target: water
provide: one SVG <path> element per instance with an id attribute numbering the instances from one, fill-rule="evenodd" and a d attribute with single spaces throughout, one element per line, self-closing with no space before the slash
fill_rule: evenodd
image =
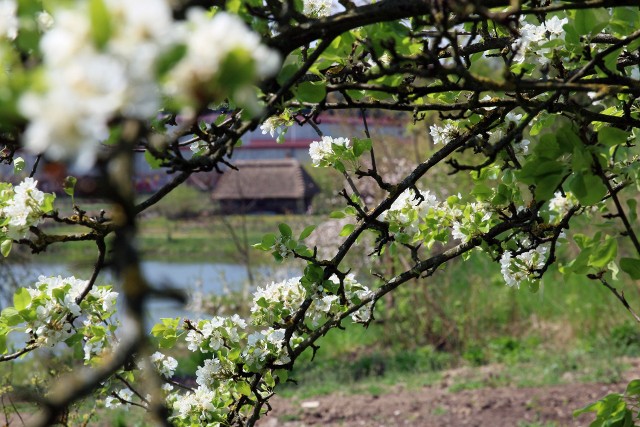
<path id="1" fill-rule="evenodd" d="M 248 278 L 245 266 L 237 264 L 203 263 L 176 263 L 152 261 L 142 262 L 142 269 L 149 283 L 157 289 L 170 288 L 182 290 L 190 297 L 198 294 L 205 295 L 219 295 L 232 291 L 242 290 L 243 286 L 247 286 Z M 32 286 L 40 275 L 51 276 L 59 275 L 66 277 L 74 275 L 79 278 L 86 279 L 90 277 L 91 272 L 85 268 L 78 269 L 64 264 L 28 264 L 23 266 L 15 265 L 8 266 L 20 283 L 26 286 Z M 151 324 L 157 322 L 160 317 L 198 317 L 204 315 L 174 301 L 155 299 L 148 304 L 147 322 Z M 252 270 L 258 286 L 290 277 L 300 275 L 300 270 L 288 268 L 259 267 Z M 114 282 L 109 270 L 102 272 L 97 281 L 97 285 L 110 284 Z M 0 309 L 10 304 L 6 301 L 0 301 Z"/>

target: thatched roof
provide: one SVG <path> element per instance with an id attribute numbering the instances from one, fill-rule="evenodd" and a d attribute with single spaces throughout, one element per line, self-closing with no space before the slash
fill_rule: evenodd
<path id="1" fill-rule="evenodd" d="M 306 173 L 297 160 L 293 159 L 280 159 L 276 160 L 248 160 L 234 162 L 239 170 L 227 170 L 219 179 L 211 195 L 214 200 L 252 200 L 275 199 L 300 199 L 310 197 L 318 193 L 317 186 L 310 176 Z"/>

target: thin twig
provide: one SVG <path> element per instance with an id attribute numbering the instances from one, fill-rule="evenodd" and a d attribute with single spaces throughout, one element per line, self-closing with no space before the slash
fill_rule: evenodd
<path id="1" fill-rule="evenodd" d="M 610 290 L 623 305 L 631 314 L 638 323 L 640 323 L 640 317 L 630 306 L 624 295 L 624 291 L 619 291 L 608 283 L 607 280 L 602 277 L 594 277 L 590 275 L 589 277 L 594 279 L 598 279 L 606 288 Z"/>

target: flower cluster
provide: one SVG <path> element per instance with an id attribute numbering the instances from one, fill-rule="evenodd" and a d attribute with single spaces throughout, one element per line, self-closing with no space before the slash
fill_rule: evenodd
<path id="1" fill-rule="evenodd" d="M 570 192 L 566 192 L 564 195 L 560 192 L 555 192 L 553 198 L 549 201 L 550 219 L 552 221 L 561 220 L 572 208 L 578 204 L 576 197 Z"/>
<path id="2" fill-rule="evenodd" d="M 151 116 L 158 109 L 160 96 L 158 89 L 149 77 L 155 74 L 155 63 L 171 34 L 171 10 L 165 2 L 145 1 L 131 3 L 125 1 L 115 0 L 108 2 L 108 10 L 101 23 L 92 22 L 86 9 L 88 5 L 79 3 L 73 8 L 53 11 L 53 26 L 41 38 L 40 47 L 43 57 L 45 92 L 28 92 L 22 96 L 19 107 L 23 115 L 31 121 L 25 135 L 26 148 L 39 153 L 45 151 L 53 158 L 76 158 L 81 166 L 91 165 L 97 153 L 99 141 L 105 140 L 109 134 L 107 122 L 118 113 L 143 118 Z M 97 35 L 96 25 L 104 25 L 111 29 L 108 33 Z"/>
<path id="3" fill-rule="evenodd" d="M 443 124 L 445 126 L 431 125 L 429 128 L 432 139 L 434 144 L 447 144 L 449 140 L 457 136 L 458 130 L 456 126 L 448 122 Z"/>
<path id="4" fill-rule="evenodd" d="M 366 322 L 371 318 L 372 302 L 363 303 L 372 297 L 371 291 L 356 281 L 352 275 L 347 275 L 341 280 L 334 276 L 318 285 L 313 285 L 313 290 L 307 291 L 300 278 L 293 278 L 258 289 L 254 296 L 251 322 L 247 322 L 238 315 L 227 317 L 219 316 L 195 321 L 185 320 L 183 326 L 187 332 L 184 338 L 190 351 L 201 353 L 207 357 L 195 372 L 197 388 L 189 391 L 175 391 L 170 387 L 165 387 L 167 405 L 172 411 L 172 420 L 182 423 L 213 423 L 222 421 L 229 410 L 228 402 L 253 393 L 270 393 L 282 373 L 276 368 L 290 362 L 290 351 L 299 345 L 303 338 L 295 332 L 288 337 L 286 325 L 307 298 L 312 300 L 305 315 L 306 327 L 316 327 L 323 321 L 362 304 L 350 315 L 355 322 Z M 163 338 L 178 337 L 179 319 L 163 319 L 162 325 L 156 325 L 152 331 L 163 343 Z M 175 360 L 157 352 L 150 358 L 158 370 L 165 378 L 170 378 L 177 366 Z M 348 303 L 343 305 L 336 293 L 341 286 Z M 249 379 L 256 373 L 263 381 L 252 385 Z M 112 406 L 120 401 L 117 397 L 109 401 Z M 165 346 L 173 346 L 176 340 L 169 340 Z"/>
<path id="5" fill-rule="evenodd" d="M 289 127 L 294 123 L 292 119 L 291 114 L 288 110 L 286 110 L 279 115 L 270 117 L 264 121 L 260 127 L 262 134 L 269 134 L 273 138 L 277 132 L 277 135 L 276 139 L 279 144 L 280 143 L 284 142 L 284 138 Z"/>
<path id="6" fill-rule="evenodd" d="M 241 333 L 243 332 L 247 325 L 243 319 L 237 315 L 230 317 L 222 317 L 218 316 L 208 320 L 199 320 L 195 329 L 190 329 L 186 337 L 188 345 L 188 349 L 192 351 L 200 351 L 207 352 L 216 351 L 222 348 L 240 340 Z"/>
<path id="7" fill-rule="evenodd" d="M 115 311 L 115 305 L 118 294 L 109 287 L 93 287 L 88 290 L 89 282 L 71 277 L 48 277 L 40 276 L 34 287 L 20 289 L 14 297 L 14 307 L 5 308 L 0 316 L 0 331 L 6 334 L 13 331 L 23 331 L 29 335 L 29 344 L 39 347 L 44 346 L 52 347 L 61 342 L 65 342 L 69 345 L 81 345 L 87 362 L 95 355 L 100 354 L 102 350 L 115 342 L 114 332 L 115 326 L 106 323 Z M 73 324 L 79 317 L 84 319 L 81 326 Z M 4 329 L 3 324 L 9 327 Z"/>
<path id="8" fill-rule="evenodd" d="M 325 135 L 320 141 L 314 141 L 310 144 L 309 151 L 310 156 L 315 167 L 322 166 L 328 166 L 333 165 L 340 160 L 340 154 L 350 147 L 350 140 L 346 138 L 333 138 Z"/>
<path id="9" fill-rule="evenodd" d="M 42 215 L 51 211 L 52 207 L 52 202 L 55 196 L 52 194 L 46 194 L 37 189 L 37 181 L 29 177 L 21 183 L 14 187 L 7 183 L 3 183 L 0 192 L 0 216 L 2 219 L 2 233 L 9 239 L 17 240 L 26 237 L 30 227 L 38 224 L 42 218 Z"/>
<path id="10" fill-rule="evenodd" d="M 245 86 L 253 81 L 254 77 L 263 78 L 276 74 L 280 65 L 280 55 L 262 44 L 259 35 L 251 32 L 239 17 L 225 13 L 218 13 L 212 18 L 202 9 L 191 9 L 188 13 L 186 22 L 177 26 L 176 30 L 186 48 L 185 55 L 168 74 L 167 89 L 170 95 L 182 98 L 188 103 L 201 98 L 203 88 L 209 87 L 213 91 L 209 95 L 218 100 L 233 94 L 238 100 L 257 111 L 255 94 L 251 97 L 252 91 Z M 224 80 L 224 85 L 216 84 L 218 80 Z"/>
<path id="11" fill-rule="evenodd" d="M 394 236 L 394 240 L 404 243 L 412 243 L 419 242 L 429 249 L 436 241 L 447 242 L 449 237 L 466 242 L 477 233 L 486 232 L 494 222 L 495 217 L 487 203 L 481 202 L 464 203 L 460 194 L 451 196 L 444 202 L 438 201 L 435 195 L 428 190 L 415 190 L 411 188 L 406 190 L 398 197 L 387 211 L 380 215 L 380 219 L 389 223 L 389 231 Z"/>
<path id="12" fill-rule="evenodd" d="M 222 421 L 222 417 L 218 414 L 216 414 L 216 410 L 223 411 L 223 409 L 214 405 L 215 402 L 220 402 L 229 397 L 229 393 L 222 392 L 222 396 L 219 389 L 210 389 L 206 387 L 200 386 L 192 392 L 181 395 L 174 394 L 169 397 L 169 402 L 172 408 L 175 412 L 175 416 L 181 419 L 187 425 L 200 425 L 204 422 Z M 221 425 L 219 424 L 204 424 L 207 425 Z"/>
<path id="13" fill-rule="evenodd" d="M 253 305 L 251 309 L 254 323 L 260 325 L 286 324 L 289 319 L 294 316 L 304 301 L 308 298 L 312 298 L 312 302 L 305 315 L 309 322 L 311 327 L 317 327 L 323 319 L 343 311 L 346 307 L 340 304 L 340 299 L 335 292 L 340 284 L 339 278 L 334 275 L 327 282 L 319 285 L 310 292 L 303 285 L 300 277 L 290 279 L 269 285 L 264 288 L 258 288 L 254 295 Z M 371 291 L 365 286 L 357 282 L 353 275 L 347 275 L 343 280 L 344 294 L 349 304 L 357 305 L 363 300 L 371 296 Z M 370 317 L 371 304 L 367 304 L 351 316 L 354 322 L 366 322 Z"/>
<path id="14" fill-rule="evenodd" d="M 248 384 L 240 379 L 249 377 L 254 373 L 264 371 L 267 363 L 283 364 L 290 361 L 285 343 L 285 330 L 270 327 L 262 330 L 257 330 L 250 333 L 247 323 L 238 316 L 228 317 L 215 317 L 211 319 L 185 322 L 185 326 L 188 330 L 186 338 L 189 350 L 211 355 L 196 369 L 196 382 L 199 388 L 186 392 L 172 392 L 171 387 L 166 387 L 168 405 L 173 411 L 172 419 L 182 422 L 211 422 L 222 421 L 229 410 L 228 403 L 242 395 L 249 395 L 251 390 Z M 294 335 L 289 342 L 293 348 L 297 345 L 301 339 Z M 172 364 L 168 367 L 174 370 L 176 365 Z M 273 380 L 273 376 L 270 372 L 268 376 Z M 163 366 L 168 363 L 163 359 Z"/>
<path id="15" fill-rule="evenodd" d="M 16 14 L 17 10 L 17 4 L 15 0 L 0 0 L 0 39 L 4 37 L 9 40 L 13 40 L 17 37 L 19 24 Z"/>
<path id="16" fill-rule="evenodd" d="M 41 38 L 40 49 L 44 59 L 43 82 L 45 89 L 26 92 L 19 100 L 19 111 L 30 121 L 25 134 L 25 144 L 29 150 L 39 153 L 46 151 L 53 159 L 75 158 L 78 166 L 89 167 L 96 157 L 100 142 L 109 136 L 108 122 L 118 115 L 136 118 L 149 118 L 160 109 L 162 94 L 181 100 L 184 105 L 200 104 L 202 99 L 201 87 L 211 88 L 210 99 L 221 100 L 228 96 L 235 96 L 239 103 L 254 107 L 257 101 L 249 86 L 255 77 L 262 78 L 276 73 L 280 63 L 280 55 L 261 44 L 259 36 L 250 31 L 238 17 L 221 12 L 212 18 L 204 11 L 196 8 L 189 10 L 187 22 L 174 21 L 168 1 L 143 0 L 134 2 L 113 0 L 104 2 L 104 12 L 99 16 L 88 13 L 87 2 L 76 2 L 72 8 L 54 10 L 53 23 Z M 167 56 L 174 57 L 173 63 L 163 65 L 168 71 L 160 70 L 159 65 Z M 226 81 L 225 73 L 233 75 L 234 87 Z M 242 66 L 242 74 L 232 68 Z M 182 49 L 183 55 L 175 54 Z"/>
<path id="17" fill-rule="evenodd" d="M 525 56 L 529 53 L 534 53 L 534 56 L 542 66 L 550 62 L 550 54 L 553 50 L 552 48 L 543 46 L 548 42 L 558 39 L 563 40 L 565 32 L 563 26 L 569 22 L 567 18 L 561 19 L 555 16 L 545 21 L 544 26 L 540 25 L 533 25 L 525 22 L 520 29 L 520 38 L 511 47 L 516 53 L 514 61 L 521 63 L 525 60 Z"/>
<path id="18" fill-rule="evenodd" d="M 391 222 L 398 227 L 402 229 L 407 229 L 415 232 L 418 220 L 429 212 L 429 210 L 438 208 L 439 204 L 435 195 L 431 194 L 429 190 L 416 191 L 411 188 L 406 190 L 401 194 L 397 198 L 389 209 L 380 215 L 380 219 Z"/>
<path id="19" fill-rule="evenodd" d="M 304 0 L 304 8 L 303 13 L 309 17 L 318 18 L 325 17 L 330 15 L 333 1 L 331 0 Z"/>
<path id="20" fill-rule="evenodd" d="M 543 267 L 546 261 L 546 257 L 548 250 L 548 245 L 540 245 L 514 257 L 511 251 L 505 251 L 500 258 L 501 272 L 505 281 L 508 286 L 518 288 L 523 281 L 531 280 L 535 279 L 534 273 Z M 522 246 L 528 246 L 526 241 Z"/>
<path id="21" fill-rule="evenodd" d="M 126 410 L 129 407 L 121 402 L 131 402 L 133 398 L 134 392 L 129 388 L 125 388 L 113 393 L 113 396 L 108 396 L 105 400 L 105 407 L 110 408 L 115 408 L 123 406 Z"/>
<path id="22" fill-rule="evenodd" d="M 156 352 L 151 355 L 150 359 L 156 369 L 162 376 L 166 378 L 170 378 L 173 376 L 178 364 L 177 360 L 175 358 L 165 355 L 160 352 Z"/>

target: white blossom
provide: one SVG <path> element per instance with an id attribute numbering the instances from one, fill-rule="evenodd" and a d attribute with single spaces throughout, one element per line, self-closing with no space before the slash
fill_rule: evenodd
<path id="1" fill-rule="evenodd" d="M 17 36 L 19 24 L 17 16 L 17 4 L 15 0 L 0 0 L 0 38 L 5 37 L 10 40 L 14 40 Z"/>
<path id="2" fill-rule="evenodd" d="M 514 153 L 517 155 L 527 155 L 530 143 L 530 141 L 526 139 L 524 139 L 519 142 L 513 144 Z"/>
<path id="3" fill-rule="evenodd" d="M 332 0 L 304 0 L 304 6 L 303 13 L 308 16 L 318 18 L 329 16 L 331 14 Z"/>
<path id="4" fill-rule="evenodd" d="M 215 359 L 209 359 L 204 361 L 204 365 L 198 368 L 196 372 L 196 381 L 198 385 L 205 387 L 209 387 L 218 376 L 222 368 L 219 360 Z"/>
<path id="5" fill-rule="evenodd" d="M 547 31 L 551 32 L 552 38 L 559 38 L 564 39 L 565 30 L 562 27 L 568 23 L 568 18 L 561 19 L 554 15 L 552 18 L 545 21 L 545 24 Z"/>
<path id="6" fill-rule="evenodd" d="M 115 408 L 121 405 L 121 403 L 116 397 L 112 396 L 108 396 L 105 400 L 105 407 L 108 408 Z"/>
<path id="7" fill-rule="evenodd" d="M 549 216 L 552 221 L 556 219 L 561 219 L 578 203 L 575 197 L 572 193 L 568 192 L 564 195 L 559 191 L 555 192 L 553 198 L 549 202 L 549 209 L 554 213 Z"/>
<path id="8" fill-rule="evenodd" d="M 507 122 L 509 122 L 513 123 L 517 125 L 521 120 L 522 118 L 522 114 L 516 114 L 512 111 L 505 116 Z"/>
<path id="9" fill-rule="evenodd" d="M 558 39 L 564 39 L 564 30 L 562 27 L 568 22 L 567 18 L 560 19 L 556 15 L 546 21 L 544 26 L 540 25 L 534 25 L 527 23 L 523 23 L 520 29 L 520 36 L 512 45 L 512 50 L 516 53 L 514 57 L 514 61 L 520 63 L 524 62 L 526 55 L 530 53 L 542 65 L 546 64 L 551 60 L 546 56 L 551 52 L 551 48 L 542 48 L 539 46 L 547 41 Z"/>
<path id="10" fill-rule="evenodd" d="M 430 127 L 430 134 L 432 138 L 434 144 L 446 144 L 451 139 L 455 137 L 457 133 L 457 128 L 453 124 L 449 123 L 445 123 L 444 126 L 432 125 Z"/>
<path id="11" fill-rule="evenodd" d="M 42 205 L 45 200 L 45 194 L 37 189 L 37 181 L 30 177 L 26 177 L 24 181 L 17 186 L 13 188 L 13 196 L 2 209 L 0 215 L 9 219 L 4 230 L 9 238 L 17 240 L 25 237 L 29 231 L 29 227 L 38 225 L 42 217 Z"/>
<path id="12" fill-rule="evenodd" d="M 464 242 L 468 241 L 469 236 L 468 236 L 464 233 L 461 230 L 461 223 L 458 221 L 454 221 L 452 225 L 452 238 L 460 240 Z"/>
<path id="13" fill-rule="evenodd" d="M 310 144 L 309 153 L 314 166 L 322 166 L 323 163 L 332 164 L 339 159 L 334 151 L 333 147 L 334 145 L 346 148 L 350 148 L 350 140 L 342 137 L 338 138 L 334 138 L 329 136 L 323 136 L 320 141 L 314 141 Z"/>
<path id="14" fill-rule="evenodd" d="M 178 365 L 177 361 L 174 357 L 167 356 L 159 352 L 155 352 L 155 353 L 151 355 L 150 359 L 153 364 L 157 370 L 163 377 L 168 378 L 172 377 Z"/>
<path id="15" fill-rule="evenodd" d="M 54 21 L 53 17 L 49 13 L 45 11 L 42 11 L 36 14 L 36 21 L 38 25 L 38 28 L 43 32 L 47 31 L 51 29 L 54 23 Z"/>
<path id="16" fill-rule="evenodd" d="M 511 251 L 505 251 L 500 258 L 501 272 L 506 284 L 511 287 L 519 287 L 522 282 L 528 280 L 534 280 L 533 273 L 544 266 L 548 249 L 547 245 L 541 245 L 514 257 Z M 522 244 L 526 247 L 526 242 Z"/>
<path id="17" fill-rule="evenodd" d="M 210 83 L 219 70 L 223 62 L 232 51 L 239 50 L 243 51 L 253 59 L 257 77 L 265 77 L 273 75 L 278 71 L 281 59 L 278 53 L 262 44 L 259 36 L 250 30 L 239 17 L 223 12 L 217 13 L 212 19 L 203 9 L 193 8 L 188 11 L 186 23 L 177 29 L 182 38 L 187 50 L 186 54 L 170 72 L 167 87 L 172 95 L 195 94 L 203 84 Z"/>

